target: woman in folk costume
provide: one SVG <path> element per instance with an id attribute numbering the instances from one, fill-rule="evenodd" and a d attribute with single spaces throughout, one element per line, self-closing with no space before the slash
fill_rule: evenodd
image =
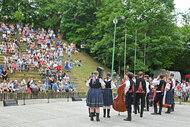
<path id="1" fill-rule="evenodd" d="M 94 109 L 96 113 L 96 121 L 100 121 L 99 116 L 100 111 L 100 107 L 103 107 L 103 97 L 101 89 L 102 88 L 104 89 L 105 88 L 105 84 L 103 80 L 100 77 L 99 79 L 99 75 L 98 71 L 95 71 L 93 74 L 92 78 L 87 81 L 86 86 L 90 87 L 89 88 L 87 99 L 87 105 L 90 109 L 90 120 L 93 121 L 94 121 L 93 117 Z"/>
<path id="2" fill-rule="evenodd" d="M 103 116 L 105 119 L 106 115 L 106 108 L 107 110 L 107 117 L 110 118 L 110 113 L 111 105 L 113 105 L 113 100 L 112 89 L 116 88 L 115 84 L 114 83 L 111 78 L 111 74 L 109 72 L 106 76 L 105 80 L 104 78 L 105 85 L 105 89 L 103 89 L 103 107 L 104 105 L 103 110 L 103 114 L 104 112 Z"/>
<path id="3" fill-rule="evenodd" d="M 167 81 L 167 83 L 165 89 L 163 100 L 163 106 L 166 107 L 167 107 L 167 112 L 164 112 L 169 114 L 171 111 L 172 96 L 172 80 L 170 77 Z"/>

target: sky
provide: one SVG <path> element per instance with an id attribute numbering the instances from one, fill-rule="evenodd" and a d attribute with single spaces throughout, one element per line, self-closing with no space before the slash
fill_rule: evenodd
<path id="1" fill-rule="evenodd" d="M 175 6 L 178 11 L 178 9 L 183 12 L 184 12 L 184 11 L 189 9 L 190 7 L 190 0 L 174 0 L 174 2 L 176 5 Z"/>

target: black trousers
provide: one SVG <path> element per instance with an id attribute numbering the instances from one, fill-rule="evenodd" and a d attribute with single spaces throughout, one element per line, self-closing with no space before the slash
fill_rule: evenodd
<path id="1" fill-rule="evenodd" d="M 146 98 L 146 102 L 147 112 L 149 109 L 149 93 L 147 93 Z"/>
<path id="2" fill-rule="evenodd" d="M 163 101 L 162 103 L 163 99 L 163 93 L 161 92 L 162 93 L 157 93 L 155 98 L 154 101 L 154 108 L 157 109 L 157 102 L 159 102 L 161 108 L 163 105 Z"/>
<path id="3" fill-rule="evenodd" d="M 133 94 L 131 93 L 130 93 L 126 96 L 125 97 L 125 101 L 127 110 L 130 115 L 132 110 Z"/>
<path id="4" fill-rule="evenodd" d="M 135 112 L 136 114 L 139 100 L 141 100 L 140 103 L 141 101 L 140 105 L 141 103 L 141 112 L 139 113 L 143 114 L 144 109 L 145 105 L 145 95 L 147 94 L 143 93 L 136 93 L 135 98 Z"/>

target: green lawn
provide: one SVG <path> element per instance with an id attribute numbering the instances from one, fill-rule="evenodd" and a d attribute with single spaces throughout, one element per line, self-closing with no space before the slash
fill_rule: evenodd
<path id="1" fill-rule="evenodd" d="M 109 69 L 98 62 L 92 59 L 89 55 L 85 53 L 81 53 L 79 52 L 78 54 L 74 56 L 73 54 L 72 58 L 73 60 L 77 58 L 78 59 L 80 60 L 81 59 L 83 60 L 82 64 L 84 64 L 80 67 L 76 67 L 72 70 L 72 74 L 74 78 L 78 81 L 76 81 L 77 89 L 78 91 L 83 92 L 87 91 L 88 88 L 85 85 L 86 80 L 87 80 L 92 72 L 96 70 L 99 66 L 104 68 L 104 70 L 105 70 L 103 75 L 105 76 L 107 72 L 110 72 L 110 69 Z M 72 80 L 72 77 L 71 78 Z"/>

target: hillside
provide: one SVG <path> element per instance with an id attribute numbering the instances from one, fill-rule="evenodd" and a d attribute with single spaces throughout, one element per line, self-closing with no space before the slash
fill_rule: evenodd
<path id="1" fill-rule="evenodd" d="M 82 60 L 82 66 L 79 67 L 75 66 L 74 67 L 70 72 L 67 72 L 70 78 L 71 84 L 75 84 L 78 92 L 85 92 L 87 91 L 87 87 L 85 86 L 85 82 L 88 78 L 90 76 L 91 72 L 95 71 L 99 66 L 104 68 L 105 69 L 104 73 L 104 77 L 106 73 L 107 72 L 111 71 L 109 69 L 98 62 L 94 60 L 87 54 L 83 52 L 79 52 L 77 53 L 72 55 L 71 59 L 74 61 L 75 59 Z M 35 78 L 38 82 L 38 80 L 42 80 L 42 76 L 40 76 L 38 70 L 33 69 L 35 68 L 31 68 L 29 69 L 31 70 L 22 72 L 16 71 L 16 73 L 12 74 L 8 70 L 9 76 L 9 80 L 16 80 L 21 81 L 22 78 L 25 78 L 26 80 L 32 77 L 33 78 Z M 20 44 L 19 53 L 27 52 L 25 51 L 26 47 L 25 43 L 22 43 Z M 12 56 L 9 54 L 0 54 L 0 66 L 3 66 L 3 60 L 4 56 Z M 67 57 L 65 53 L 64 56 L 60 59 L 63 61 L 65 61 Z"/>

